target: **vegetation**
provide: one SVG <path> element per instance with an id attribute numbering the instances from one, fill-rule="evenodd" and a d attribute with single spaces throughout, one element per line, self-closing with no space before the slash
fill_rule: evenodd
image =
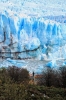
<path id="1" fill-rule="evenodd" d="M 8 67 L 7 71 L 8 75 L 13 82 L 15 82 L 19 83 L 29 81 L 29 71 L 28 73 L 27 69 L 17 68 L 19 67 L 11 66 L 13 67 Z"/>
<path id="2" fill-rule="evenodd" d="M 25 84 L 27 85 L 21 84 L 14 83 L 10 84 L 6 84 L 0 85 L 0 100 L 66 100 L 66 89 L 62 88 L 49 87 L 41 86 L 33 85 L 29 85 Z"/>
<path id="3" fill-rule="evenodd" d="M 5 68 L 1 68 L 0 71 L 0 100 L 66 100 L 66 83 L 65 85 L 66 81 L 66 67 L 60 68 L 59 72 L 49 69 L 45 72 L 42 72 L 42 80 L 44 80 L 40 82 L 40 80 L 37 85 L 33 84 L 34 85 L 29 84 L 30 79 L 29 78 L 29 72 L 25 69 L 20 68 L 13 66 L 11 67 Z"/>
<path id="4" fill-rule="evenodd" d="M 42 80 L 41 81 L 39 80 L 38 84 L 46 86 L 51 87 L 51 86 L 58 87 L 66 88 L 66 66 L 62 67 L 59 67 L 61 68 L 57 71 L 58 70 L 54 70 L 50 68 L 47 69 L 47 71 L 43 71 L 42 74 Z"/>

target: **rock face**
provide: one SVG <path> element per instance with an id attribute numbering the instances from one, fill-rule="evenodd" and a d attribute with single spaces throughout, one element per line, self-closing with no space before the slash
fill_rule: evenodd
<path id="1" fill-rule="evenodd" d="M 17 18 L 17 16 L 16 16 L 13 18 L 10 17 L 3 14 L 1 14 L 0 17 L 0 57 L 3 58 L 8 58 L 19 59 L 36 58 L 42 60 L 46 59 L 46 58 L 51 60 L 52 58 L 56 59 L 61 58 L 66 58 L 66 50 L 65 52 L 66 46 L 66 24 L 64 23 L 61 24 L 61 23 L 50 20 L 46 20 L 43 18 L 34 18 L 36 17 L 28 18 Z M 19 19 L 16 22 L 15 18 Z"/>

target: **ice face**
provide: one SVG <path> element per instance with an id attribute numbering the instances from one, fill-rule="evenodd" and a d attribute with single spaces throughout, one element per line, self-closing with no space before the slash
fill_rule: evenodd
<path id="1" fill-rule="evenodd" d="M 43 18 L 41 19 L 40 17 L 39 19 L 33 18 L 22 18 L 18 20 L 17 21 L 16 23 L 19 23 L 15 25 L 15 19 L 8 18 L 10 17 L 5 15 L 1 15 L 1 23 L 2 23 L 4 24 L 0 25 L 1 29 L 0 31 L 2 31 L 0 36 L 4 38 L 4 40 L 0 40 L 1 41 L 2 41 L 0 49 L 3 50 L 0 52 L 6 52 L 9 47 L 10 51 L 10 52 L 12 56 L 13 59 L 14 55 L 15 53 L 16 58 L 20 59 L 27 58 L 31 58 L 36 57 L 37 59 L 39 55 L 40 57 L 41 55 L 40 60 L 45 60 L 45 58 L 49 60 L 63 58 L 65 58 L 65 55 L 63 53 L 63 48 L 65 53 L 65 45 L 66 41 L 65 36 L 66 35 L 65 28 L 66 26 L 64 22 L 63 24 L 50 20 L 46 20 Z M 17 31 L 17 27 L 18 25 L 18 29 Z M 4 57 L 6 56 L 5 54 Z M 3 31 L 2 29 L 3 27 Z M 12 54 L 13 52 L 14 54 Z"/>
<path id="2" fill-rule="evenodd" d="M 15 65 L 15 62 L 17 62 L 16 66 L 21 66 L 21 62 L 19 65 L 18 61 L 13 61 L 13 59 L 22 59 L 20 60 L 31 59 L 41 61 L 50 61 L 45 65 L 51 67 L 57 66 L 56 61 L 61 59 L 66 59 L 66 25 L 65 20 L 66 22 L 65 15 L 66 7 L 65 7 L 66 2 L 64 3 L 63 3 L 64 1 L 57 0 L 51 1 L 53 0 L 48 0 L 46 3 L 46 0 L 41 1 L 39 0 L 35 1 L 35 0 L 15 0 L 9 0 L 11 1 L 5 0 L 1 0 L 0 3 L 0 4 L 2 7 L 0 11 L 0 57 L 3 58 L 9 58 L 12 60 L 6 60 L 13 65 Z M 28 64 L 30 67 L 27 60 L 27 63 L 22 64 L 23 67 L 23 65 L 28 67 Z M 45 66 L 44 65 L 44 62 L 43 65 L 41 64 L 39 64 L 39 66 Z M 37 63 L 36 66 L 38 66 L 38 65 Z M 33 68 L 35 66 L 34 64 Z M 65 64 L 64 61 L 63 63 Z M 62 6 L 63 4 L 63 8 Z"/>

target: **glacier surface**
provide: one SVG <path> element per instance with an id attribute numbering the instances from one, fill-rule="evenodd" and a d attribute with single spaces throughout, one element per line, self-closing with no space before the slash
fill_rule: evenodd
<path id="1" fill-rule="evenodd" d="M 63 1 L 65 0 L 47 0 L 39 1 L 41 0 L 34 1 L 36 0 L 9 0 L 0 0 L 0 38 L 0 65 L 1 67 L 4 66 L 6 67 L 14 65 L 20 67 L 26 68 L 30 71 L 41 72 L 45 67 L 46 66 L 53 68 L 58 68 L 58 66 L 65 65 L 66 55 L 66 6 L 65 8 L 66 2 Z"/>

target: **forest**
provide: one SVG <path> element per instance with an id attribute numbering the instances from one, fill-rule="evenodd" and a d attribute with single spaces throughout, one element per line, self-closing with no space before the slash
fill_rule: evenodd
<path id="1" fill-rule="evenodd" d="M 34 79 L 31 79 L 30 76 L 29 71 L 27 69 L 19 68 L 15 66 L 10 66 L 7 68 L 3 68 L 5 67 L 0 68 L 0 100 L 66 100 L 66 67 L 64 66 L 65 67 L 60 67 L 59 71 L 56 71 L 52 69 L 48 68 L 47 69 L 47 70 L 42 72 L 41 74 L 42 74 L 40 78 L 38 79 L 37 84 L 33 84 L 35 83 L 31 84 L 30 82 L 31 80 L 34 81 Z"/>

